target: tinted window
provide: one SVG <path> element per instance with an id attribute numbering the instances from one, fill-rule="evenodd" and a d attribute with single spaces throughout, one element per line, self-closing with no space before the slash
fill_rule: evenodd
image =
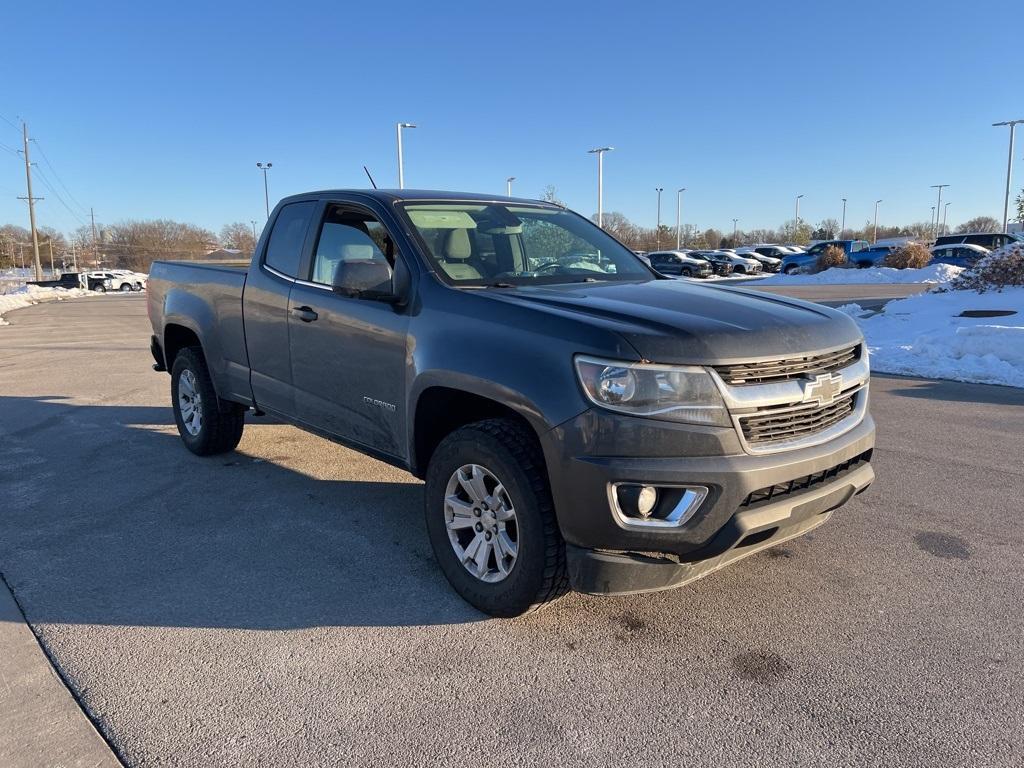
<path id="1" fill-rule="evenodd" d="M 297 277 L 301 251 L 308 225 L 316 202 L 309 201 L 289 204 L 282 208 L 276 220 L 266 249 L 265 264 L 288 276 Z"/>

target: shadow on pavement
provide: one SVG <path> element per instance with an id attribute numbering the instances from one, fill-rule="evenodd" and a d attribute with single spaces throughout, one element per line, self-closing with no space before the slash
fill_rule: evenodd
<path id="1" fill-rule="evenodd" d="M 461 623 L 486 619 L 454 594 L 434 562 L 423 523 L 422 485 L 407 474 L 291 428 L 249 422 L 238 452 L 203 459 L 186 452 L 174 429 L 169 407 L 73 405 L 58 398 L 0 397 L 0 439 L 6 452 L 0 466 L 0 568 L 23 603 L 32 622 L 258 629 L 283 629 L 324 626 L 388 626 Z M 331 475 L 333 479 L 316 479 L 283 463 L 300 464 Z"/>
<path id="2" fill-rule="evenodd" d="M 921 379 L 873 372 L 872 377 L 887 380 L 890 384 L 885 391 L 893 395 L 941 401 L 1020 406 L 1024 406 L 1024 390 L 1018 388 L 983 384 L 975 384 L 950 381 Z M 893 387 L 894 383 L 906 383 L 904 387 Z"/>

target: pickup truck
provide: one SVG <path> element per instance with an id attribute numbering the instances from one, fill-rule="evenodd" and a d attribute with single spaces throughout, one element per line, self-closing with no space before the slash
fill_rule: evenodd
<path id="1" fill-rule="evenodd" d="M 155 370 L 169 370 L 173 415 L 185 447 L 202 456 L 234 450 L 243 432 L 246 411 L 273 416 L 404 469 L 424 480 L 426 527 L 439 567 L 457 592 L 478 609 L 496 616 L 514 616 L 544 606 L 571 588 L 591 594 L 629 594 L 667 589 L 693 581 L 738 560 L 815 529 L 873 480 L 874 424 L 868 412 L 869 360 L 861 333 L 849 317 L 831 309 L 789 298 L 663 277 L 594 223 L 556 204 L 506 197 L 407 190 L 334 190 L 286 197 L 273 211 L 248 267 L 178 262 L 154 262 L 147 289 Z M 585 264 L 565 255 L 591 253 Z"/>
<path id="2" fill-rule="evenodd" d="M 814 267 L 818 258 L 826 248 L 834 246 L 843 249 L 849 262 L 856 262 L 858 253 L 871 247 L 867 240 L 829 240 L 815 243 L 804 251 L 786 256 L 782 262 L 781 271 L 786 274 L 794 274 Z"/>

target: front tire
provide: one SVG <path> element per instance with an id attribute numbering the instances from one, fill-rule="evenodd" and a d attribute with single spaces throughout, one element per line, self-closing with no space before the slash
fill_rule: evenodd
<path id="1" fill-rule="evenodd" d="M 120 292 L 125 293 L 131 292 L 132 288 L 131 284 L 125 283 L 119 287 Z"/>
<path id="2" fill-rule="evenodd" d="M 799 266 L 792 264 L 786 266 L 784 273 L 787 275 L 792 275 L 796 274 L 799 270 Z"/>
<path id="3" fill-rule="evenodd" d="M 440 568 L 456 592 L 477 609 L 493 616 L 512 617 L 539 609 L 569 591 L 564 544 L 559 531 L 542 454 L 534 436 L 526 427 L 510 419 L 493 419 L 469 424 L 448 435 L 436 449 L 426 470 L 425 511 L 428 534 Z"/>
<path id="4" fill-rule="evenodd" d="M 214 455 L 231 451 L 239 444 L 244 428 L 244 406 L 217 397 L 202 351 L 197 347 L 189 347 L 181 350 L 176 357 L 171 370 L 171 396 L 175 420 L 181 439 L 189 450 L 200 456 Z"/>

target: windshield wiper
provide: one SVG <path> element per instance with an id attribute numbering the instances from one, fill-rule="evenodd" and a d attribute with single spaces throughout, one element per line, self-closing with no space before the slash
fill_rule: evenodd
<path id="1" fill-rule="evenodd" d="M 500 281 L 483 284 L 472 284 L 460 286 L 460 287 L 468 289 L 506 288 L 512 288 L 516 287 L 514 284 Z"/>

